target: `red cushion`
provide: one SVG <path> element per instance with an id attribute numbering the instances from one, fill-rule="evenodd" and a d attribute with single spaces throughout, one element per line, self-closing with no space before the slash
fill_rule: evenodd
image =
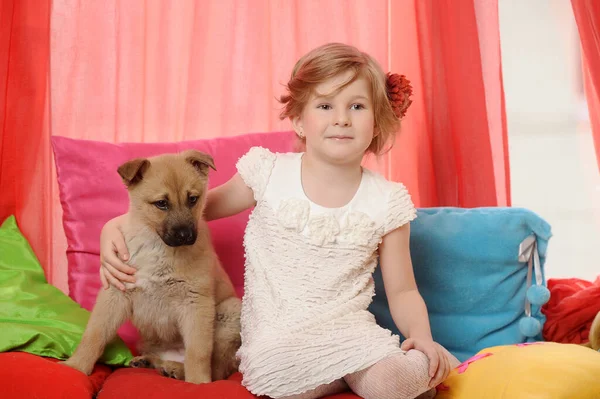
<path id="1" fill-rule="evenodd" d="M 107 379 L 97 399 L 113 399 L 131 397 L 137 397 L 147 399 L 188 399 L 216 398 L 229 399 L 253 399 L 258 398 L 245 389 L 241 384 L 242 377 L 240 373 L 236 373 L 226 381 L 219 381 L 208 384 L 196 385 L 160 376 L 156 370 L 130 368 L 117 370 Z M 328 397 L 332 399 L 358 399 L 359 397 L 351 393 L 345 393 Z"/>
<path id="2" fill-rule="evenodd" d="M 1 397 L 14 399 L 25 398 L 42 398 L 46 399 L 61 398 L 77 399 L 81 398 L 90 399 L 97 393 L 111 372 L 111 368 L 103 365 L 96 365 L 92 373 L 89 377 L 78 371 L 64 365 L 59 364 L 57 359 L 46 358 L 22 352 L 0 353 L 0 387 Z"/>
<path id="3" fill-rule="evenodd" d="M 197 385 L 161 376 L 156 370 L 130 368 L 115 371 L 106 381 L 97 399 L 119 399 L 128 397 L 149 399 L 156 398 L 198 399 L 205 398 L 255 399 L 256 397 L 246 390 L 240 383 L 241 378 L 234 376 L 229 380 Z"/>

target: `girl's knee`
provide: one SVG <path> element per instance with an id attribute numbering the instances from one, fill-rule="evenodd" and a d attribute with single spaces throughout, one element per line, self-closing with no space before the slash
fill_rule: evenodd
<path id="1" fill-rule="evenodd" d="M 354 392 L 366 399 L 413 399 L 428 391 L 430 379 L 429 374 L 429 362 L 427 357 L 423 352 L 412 350 L 405 353 L 395 355 L 385 359 L 368 369 L 346 377 L 346 380 Z"/>
<path id="2" fill-rule="evenodd" d="M 411 350 L 402 355 L 406 358 L 402 359 L 403 367 L 397 372 L 402 373 L 402 378 L 395 378 L 392 384 L 389 385 L 385 397 L 391 399 L 413 399 L 426 392 L 429 391 L 430 376 L 429 375 L 429 359 L 423 352 L 416 350 Z"/>
<path id="3" fill-rule="evenodd" d="M 413 372 L 414 380 L 423 392 L 427 389 L 431 378 L 429 375 L 429 371 L 430 363 L 429 359 L 426 354 L 420 351 L 416 350 L 411 350 L 406 353 L 407 358 L 409 359 L 409 363 Z"/>

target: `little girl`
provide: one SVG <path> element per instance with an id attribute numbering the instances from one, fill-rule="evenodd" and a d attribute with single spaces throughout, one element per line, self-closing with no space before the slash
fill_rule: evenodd
<path id="1" fill-rule="evenodd" d="M 237 162 L 238 172 L 230 181 L 208 192 L 205 214 L 207 221 L 229 216 L 255 206 L 248 223 L 244 241 L 246 251 L 245 282 L 242 316 L 242 345 L 238 352 L 244 385 L 254 394 L 278 398 L 317 398 L 350 389 L 365 399 L 412 398 L 436 393 L 433 388 L 460 362 L 432 339 L 426 307 L 416 287 L 409 249 L 410 222 L 417 214 L 404 184 L 391 182 L 360 165 L 366 153 L 380 154 L 389 146 L 409 105 L 410 85 L 399 75 L 386 76 L 373 58 L 353 47 L 341 44 L 328 44 L 312 50 L 297 62 L 281 101 L 284 105 L 281 118 L 289 118 L 306 151 L 299 153 L 273 153 L 264 148 L 254 147 Z M 101 277 L 106 288 L 111 283 L 122 288 L 122 281 L 133 281 L 133 269 L 121 262 L 128 255 L 119 228 L 122 216 L 111 220 L 103 229 L 101 243 Z M 400 348 L 399 337 L 380 327 L 367 309 L 374 293 L 373 272 L 379 259 L 392 316 L 400 331 L 407 339 Z"/>

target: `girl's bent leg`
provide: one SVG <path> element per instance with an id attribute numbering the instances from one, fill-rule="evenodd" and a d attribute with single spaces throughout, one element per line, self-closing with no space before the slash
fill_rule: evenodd
<path id="1" fill-rule="evenodd" d="M 346 391 L 349 389 L 344 379 L 340 379 L 328 384 L 322 385 L 312 390 L 307 391 L 300 394 L 288 396 L 281 399 L 316 399 Z"/>
<path id="2" fill-rule="evenodd" d="M 405 353 L 396 354 L 386 358 L 366 369 L 348 375 L 344 378 L 352 391 L 365 399 L 412 399 L 431 390 L 428 386 L 430 379 L 428 374 L 429 362 L 425 354 L 416 350 L 411 350 Z"/>

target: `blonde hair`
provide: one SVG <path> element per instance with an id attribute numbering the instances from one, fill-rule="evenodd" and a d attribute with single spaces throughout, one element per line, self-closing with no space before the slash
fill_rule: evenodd
<path id="1" fill-rule="evenodd" d="M 299 117 L 314 91 L 316 86 L 347 71 L 354 72 L 352 78 L 339 87 L 333 95 L 362 76 L 370 83 L 376 134 L 367 150 L 377 155 L 382 154 L 392 146 L 395 135 L 400 126 L 400 121 L 394 113 L 387 93 L 385 73 L 374 58 L 352 46 L 339 43 L 329 43 L 316 48 L 311 51 L 298 60 L 292 72 L 290 80 L 286 86 L 287 94 L 281 96 L 279 101 L 285 106 L 280 114 L 280 119 Z"/>

